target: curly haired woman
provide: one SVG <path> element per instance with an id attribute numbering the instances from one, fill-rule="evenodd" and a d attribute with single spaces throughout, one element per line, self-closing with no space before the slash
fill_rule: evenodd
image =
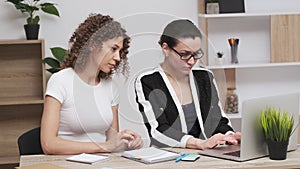
<path id="1" fill-rule="evenodd" d="M 119 132 L 118 121 L 118 110 L 119 96 L 117 88 L 111 78 L 113 73 L 120 72 L 124 75 L 127 75 L 127 56 L 130 40 L 125 31 L 118 22 L 114 21 L 110 16 L 106 16 L 99 14 L 91 14 L 75 31 L 69 41 L 71 45 L 67 57 L 62 66 L 64 69 L 52 75 L 48 82 L 45 97 L 44 107 L 41 124 L 41 142 L 42 148 L 45 154 L 71 154 L 88 153 L 111 152 L 124 150 L 142 148 L 143 142 L 140 136 L 132 131 L 126 130 Z"/>

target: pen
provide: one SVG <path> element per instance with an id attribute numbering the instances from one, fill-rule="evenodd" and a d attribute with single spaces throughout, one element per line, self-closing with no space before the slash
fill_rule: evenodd
<path id="1" fill-rule="evenodd" d="M 188 154 L 185 153 L 183 154 L 177 158 L 176 158 L 175 162 L 177 162 L 182 161 L 180 160 L 188 155 Z"/>
<path id="2" fill-rule="evenodd" d="M 142 158 L 138 157 L 133 157 L 134 160 L 142 160 Z"/>

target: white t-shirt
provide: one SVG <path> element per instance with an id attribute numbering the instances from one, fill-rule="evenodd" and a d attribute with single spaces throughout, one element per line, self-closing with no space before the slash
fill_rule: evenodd
<path id="1" fill-rule="evenodd" d="M 62 105 L 60 112 L 60 119 L 58 136 L 64 139 L 69 140 L 85 142 L 102 142 L 106 141 L 106 137 L 105 133 L 109 128 L 112 123 L 113 118 L 112 107 L 119 104 L 119 97 L 117 85 L 111 80 L 103 80 L 96 86 L 89 85 L 80 79 L 80 77 L 76 74 L 72 68 L 66 68 L 52 75 L 49 80 L 47 86 L 46 95 L 52 96 L 59 101 Z"/>

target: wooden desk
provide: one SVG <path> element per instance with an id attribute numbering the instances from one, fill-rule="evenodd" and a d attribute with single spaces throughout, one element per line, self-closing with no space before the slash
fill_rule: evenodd
<path id="1" fill-rule="evenodd" d="M 109 160 L 105 161 L 101 161 L 93 164 L 85 164 L 73 162 L 66 161 L 65 159 L 71 155 L 31 155 L 21 156 L 20 162 L 20 166 L 26 166 L 39 163 L 50 163 L 58 166 L 75 169 L 91 169 L 95 168 L 100 169 L 103 167 L 106 167 L 114 169 L 122 168 L 123 169 L 136 169 L 141 168 L 158 169 L 165 168 L 163 169 L 186 168 L 241 168 L 245 169 L 262 168 L 270 168 L 274 169 L 281 168 L 300 168 L 300 151 L 299 147 L 296 151 L 288 152 L 286 160 L 278 161 L 270 160 L 269 157 L 266 157 L 244 162 L 238 162 L 209 157 L 205 156 L 201 156 L 197 161 L 193 162 L 182 162 L 175 163 L 175 161 L 171 161 L 153 164 L 145 164 L 120 157 L 120 153 L 104 154 L 109 156 Z M 182 149 L 176 148 L 171 149 L 178 152 L 197 153 L 197 150 Z"/>

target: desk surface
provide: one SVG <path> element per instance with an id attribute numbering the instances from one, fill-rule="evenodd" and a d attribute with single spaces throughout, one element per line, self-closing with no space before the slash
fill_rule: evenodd
<path id="1" fill-rule="evenodd" d="M 124 158 L 120 157 L 120 153 L 104 154 L 109 156 L 109 160 L 99 162 L 91 164 L 86 164 L 66 161 L 65 159 L 71 155 L 29 155 L 21 156 L 20 163 L 20 167 L 41 163 L 50 163 L 58 166 L 75 169 L 90 169 L 95 168 L 100 169 L 106 167 L 114 169 L 122 168 L 123 169 L 135 169 L 140 168 L 159 169 L 163 168 L 167 169 L 182 168 L 215 168 L 242 168 L 246 169 L 259 168 L 270 168 L 274 169 L 279 168 L 300 168 L 300 151 L 299 147 L 296 151 L 288 152 L 286 160 L 282 160 L 278 161 L 271 160 L 267 157 L 257 159 L 244 162 L 238 162 L 210 157 L 205 156 L 201 156 L 197 161 L 193 162 L 183 162 L 183 161 L 176 163 L 173 161 L 164 162 L 152 164 L 145 164 Z M 197 154 L 197 150 L 174 148 L 172 148 L 173 151 L 191 153 Z"/>

